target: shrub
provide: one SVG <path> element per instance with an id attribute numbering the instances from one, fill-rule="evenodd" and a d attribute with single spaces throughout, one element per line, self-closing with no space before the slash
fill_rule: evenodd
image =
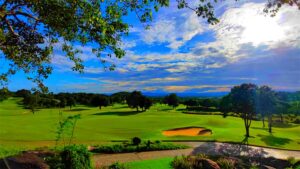
<path id="1" fill-rule="evenodd" d="M 127 165 L 117 162 L 113 164 L 108 167 L 108 169 L 129 169 L 129 167 Z"/>
<path id="2" fill-rule="evenodd" d="M 293 157 L 288 157 L 287 160 L 291 165 L 293 165 L 298 161 Z"/>
<path id="3" fill-rule="evenodd" d="M 136 146 L 132 144 L 132 145 L 117 144 L 113 145 L 107 145 L 95 146 L 95 147 L 92 151 L 92 152 L 97 153 L 117 153 L 136 152 L 148 151 L 163 150 L 171 150 L 188 148 L 188 146 L 179 144 L 155 142 L 154 143 L 152 142 L 147 141 L 140 144 L 139 147 L 136 147 Z"/>
<path id="4" fill-rule="evenodd" d="M 47 164 L 49 165 L 51 169 L 92 169 L 92 166 L 90 158 L 90 153 L 85 146 L 81 145 L 70 145 L 63 148 L 63 150 L 59 153 L 58 153 L 51 157 L 48 157 L 46 160 Z"/>
<path id="5" fill-rule="evenodd" d="M 189 161 L 187 156 L 177 157 L 177 155 L 171 163 L 172 168 L 177 169 L 191 169 L 191 165 Z"/>
<path id="6" fill-rule="evenodd" d="M 171 166 L 175 169 L 220 169 L 219 165 L 215 162 L 209 159 L 205 158 L 203 158 L 195 156 L 182 156 L 181 158 L 175 157 L 173 161 L 171 162 Z"/>
<path id="7" fill-rule="evenodd" d="M 222 169 L 234 169 L 235 167 L 234 161 L 230 159 L 222 158 L 221 158 L 216 161 L 220 167 Z"/>
<path id="8" fill-rule="evenodd" d="M 132 138 L 132 141 L 133 145 L 137 146 L 141 143 L 141 139 L 139 137 L 136 137 Z"/>

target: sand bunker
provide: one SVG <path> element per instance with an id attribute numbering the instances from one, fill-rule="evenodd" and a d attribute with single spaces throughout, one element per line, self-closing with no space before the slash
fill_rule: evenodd
<path id="1" fill-rule="evenodd" d="M 178 128 L 174 129 L 166 130 L 162 132 L 164 134 L 162 135 L 169 136 L 208 136 L 212 134 L 212 131 L 209 129 L 204 128 L 200 127 L 187 127 L 183 128 Z"/>

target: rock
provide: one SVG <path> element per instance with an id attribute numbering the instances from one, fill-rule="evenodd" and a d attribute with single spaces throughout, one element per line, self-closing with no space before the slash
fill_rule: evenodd
<path id="1" fill-rule="evenodd" d="M 47 169 L 51 168 L 45 163 L 45 161 L 34 153 L 31 153 L 25 152 L 21 154 L 16 156 L 10 157 L 4 159 L 0 159 L 0 168 L 4 168 L 5 169 L 9 167 L 9 168 L 14 169 Z"/>

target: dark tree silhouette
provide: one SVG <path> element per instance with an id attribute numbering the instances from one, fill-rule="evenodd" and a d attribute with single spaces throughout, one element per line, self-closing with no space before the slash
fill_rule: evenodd
<path id="1" fill-rule="evenodd" d="M 167 95 L 164 99 L 164 100 L 168 105 L 173 107 L 174 110 L 179 104 L 179 100 L 176 94 L 175 93 L 171 93 L 173 94 Z"/>
<path id="2" fill-rule="evenodd" d="M 98 107 L 101 109 L 103 107 L 105 107 L 109 105 L 110 104 L 109 99 L 107 96 L 100 95 L 96 95 L 96 97 L 95 95 L 91 102 L 91 105 Z"/>
<path id="3" fill-rule="evenodd" d="M 76 105 L 76 102 L 74 98 L 73 97 L 69 97 L 65 100 L 67 100 L 66 105 L 67 107 L 68 105 L 71 111 L 72 107 Z"/>

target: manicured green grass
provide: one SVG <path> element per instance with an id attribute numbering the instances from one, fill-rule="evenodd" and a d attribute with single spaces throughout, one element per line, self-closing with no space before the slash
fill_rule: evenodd
<path id="1" fill-rule="evenodd" d="M 128 165 L 130 169 L 172 169 L 170 165 L 170 164 L 173 159 L 174 158 L 168 157 L 164 158 L 162 158 L 150 160 L 146 160 L 133 162 L 126 163 L 126 165 Z"/>
<path id="2" fill-rule="evenodd" d="M 183 105 L 174 110 L 166 105 L 162 105 L 156 104 L 148 111 L 138 113 L 124 105 L 116 105 L 100 109 L 98 108 L 83 106 L 76 106 L 71 111 L 67 108 L 62 110 L 64 116 L 80 114 L 82 118 L 78 121 L 75 130 L 74 140 L 78 143 L 91 144 L 99 144 L 113 140 L 127 140 L 136 136 L 146 140 L 203 140 L 229 142 L 235 142 L 239 143 L 243 141 L 245 132 L 243 121 L 239 118 L 231 117 L 224 118 L 219 115 L 200 115 L 186 114 L 182 113 Z M 0 145 L 4 145 L 29 147 L 54 146 L 55 134 L 59 118 L 59 109 L 42 109 L 33 114 L 29 110 L 23 109 L 22 105 L 17 104 L 22 100 L 19 98 L 11 98 L 0 103 Z M 267 129 L 262 127 L 261 121 L 253 121 L 251 126 L 250 133 L 252 137 L 248 140 L 249 144 L 280 148 L 300 150 L 300 125 L 291 125 L 288 127 L 274 127 L 272 135 L 268 133 Z M 195 126 L 204 127 L 212 130 L 213 134 L 210 136 L 203 136 L 189 137 L 179 136 L 169 137 L 162 135 L 162 130 L 189 126 Z"/>

